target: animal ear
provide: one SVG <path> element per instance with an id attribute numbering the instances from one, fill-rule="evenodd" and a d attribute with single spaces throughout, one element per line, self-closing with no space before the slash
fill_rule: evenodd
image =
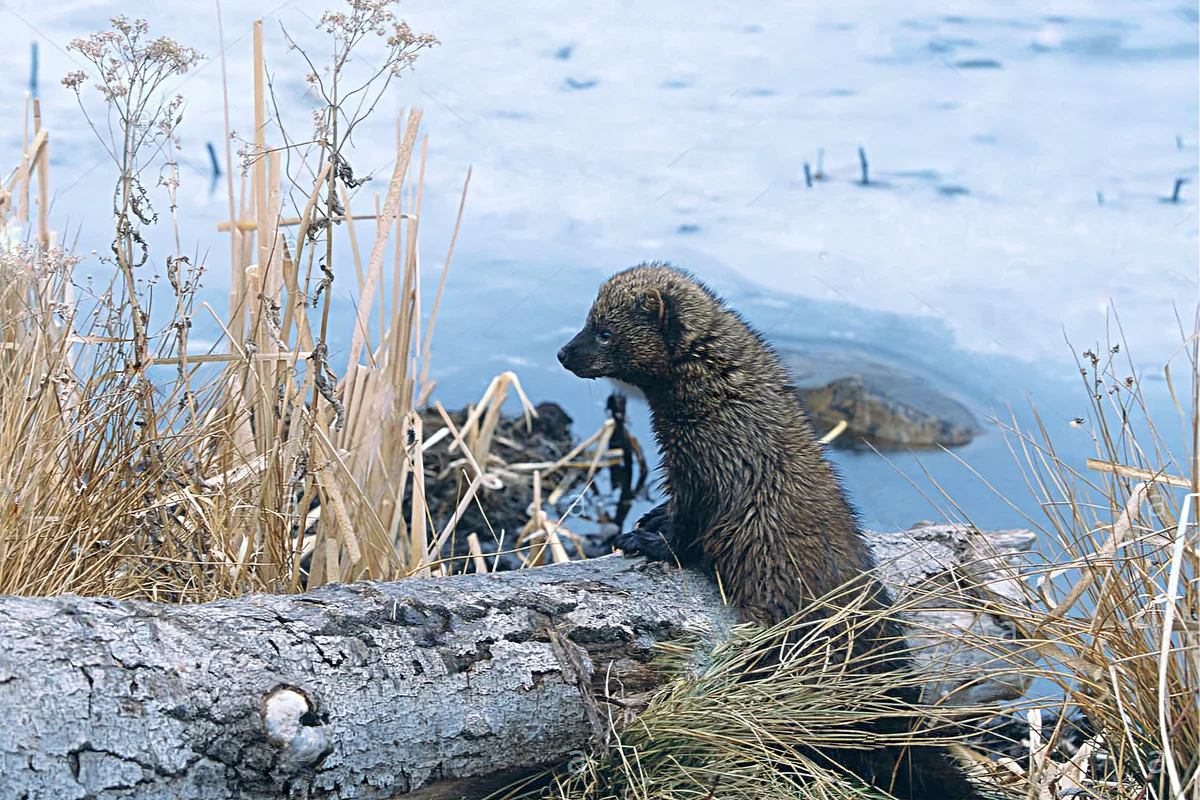
<path id="1" fill-rule="evenodd" d="M 668 309 L 666 301 L 660 292 L 655 289 L 647 289 L 638 296 L 637 303 L 638 307 L 650 317 L 660 328 L 665 329 L 668 323 Z"/>
<path id="2" fill-rule="evenodd" d="M 678 311 L 675 299 L 655 289 L 647 289 L 640 294 L 637 302 L 638 306 L 648 317 L 660 332 L 669 349 L 674 350 L 678 348 L 686 337 L 684 322 Z"/>

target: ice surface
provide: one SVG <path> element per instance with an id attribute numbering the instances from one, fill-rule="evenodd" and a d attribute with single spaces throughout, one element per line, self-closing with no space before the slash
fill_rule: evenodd
<path id="1" fill-rule="evenodd" d="M 545 0 L 516 4 L 414 0 L 401 8 L 415 30 L 435 32 L 443 42 L 389 91 L 374 122 L 355 134 L 355 171 L 390 170 L 397 108 L 423 106 L 430 147 L 423 217 L 422 261 L 430 271 L 441 265 L 467 164 L 475 165 L 468 208 L 434 352 L 443 401 L 451 406 L 479 393 L 492 372 L 514 364 L 535 396 L 561 399 L 583 427 L 599 421 L 605 390 L 573 379 L 558 366 L 553 353 L 583 315 L 602 276 L 643 258 L 669 258 L 713 281 L 775 339 L 849 344 L 937 381 L 983 414 L 1035 394 L 1070 452 L 1087 453 L 1091 441 L 1065 423 L 1087 409 L 1063 331 L 1080 351 L 1105 337 L 1112 303 L 1141 365 L 1158 370 L 1180 341 L 1175 310 L 1189 326 L 1197 299 L 1198 94 L 1197 15 L 1194 4 L 1167 1 L 951 2 L 580 2 Z M 0 13 L 0 107 L 7 116 L 0 162 L 17 164 L 31 40 L 40 42 L 40 90 L 54 158 L 55 220 L 82 227 L 81 249 L 104 249 L 112 169 L 59 78 L 76 65 L 61 48 L 118 13 L 149 18 L 155 30 L 218 55 L 215 4 L 13 0 Z M 282 45 L 279 23 L 314 50 L 320 39 L 311 29 L 325 2 L 225 2 L 224 8 L 233 128 L 251 136 L 250 25 L 266 15 L 268 65 L 290 129 L 305 132 L 312 101 L 303 96 L 305 67 Z M 223 180 L 209 192 L 207 141 L 222 149 L 221 63 L 212 58 L 177 87 L 188 98 L 182 155 L 187 183 L 180 209 L 186 248 L 209 254 L 211 298 L 223 304 L 227 242 L 214 226 L 228 211 Z M 890 466 L 874 456 L 840 456 L 851 489 L 871 524 L 904 525 L 935 513 Z M 921 458 L 987 525 L 1021 522 L 946 455 Z M 1002 488 L 1028 498 L 1001 438 L 993 432 L 959 453 Z M 804 163 L 816 169 L 821 150 L 826 180 L 805 186 Z M 871 182 L 860 185 L 859 146 L 869 161 Z M 1178 177 L 1186 179 L 1179 203 L 1164 203 Z M 345 282 L 338 286 L 347 330 L 351 312 Z M 917 479 L 916 463 L 901 455 L 895 464 Z"/>

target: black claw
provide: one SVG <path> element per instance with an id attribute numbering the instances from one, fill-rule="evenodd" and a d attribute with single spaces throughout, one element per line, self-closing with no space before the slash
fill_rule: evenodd
<path id="1" fill-rule="evenodd" d="M 645 530 L 640 528 L 621 533 L 614 537 L 613 542 L 614 547 L 623 551 L 626 557 L 643 556 L 650 560 L 657 561 L 674 561 L 675 557 L 670 543 L 666 535 L 662 532 Z"/>

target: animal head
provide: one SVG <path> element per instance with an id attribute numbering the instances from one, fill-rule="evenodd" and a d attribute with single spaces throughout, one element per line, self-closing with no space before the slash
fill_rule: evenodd
<path id="1" fill-rule="evenodd" d="M 602 285 L 582 330 L 558 352 L 558 357 L 563 366 L 582 378 L 613 378 L 648 392 L 668 379 L 672 364 L 686 354 L 699 335 L 710 327 L 717 311 L 716 297 L 688 274 L 666 264 L 654 262 L 642 264 L 618 273 Z"/>

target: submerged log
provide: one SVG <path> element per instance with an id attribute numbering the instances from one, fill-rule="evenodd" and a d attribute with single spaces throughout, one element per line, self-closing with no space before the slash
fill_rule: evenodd
<path id="1" fill-rule="evenodd" d="M 688 632 L 713 645 L 726 636 L 737 617 L 703 575 L 613 556 L 516 572 L 326 587 L 298 596 L 255 596 L 191 606 L 78 598 L 0 598 L 0 795 L 15 798 L 377 798 L 405 795 L 427 798 L 479 797 L 525 770 L 568 758 L 603 735 L 611 706 L 600 710 L 595 697 L 632 696 L 652 690 L 660 679 L 649 665 L 653 643 Z M 969 534 L 943 526 L 925 526 L 902 534 L 870 535 L 894 591 L 929 576 L 965 570 L 986 549 L 1009 558 L 1033 545 L 1028 532 Z M 925 665 L 934 668 L 964 627 L 1009 637 L 1002 620 L 992 632 L 971 613 L 957 618 L 938 610 L 943 636 L 927 634 L 923 643 L 932 647 Z M 1001 673 L 972 689 L 971 702 L 1023 693 L 1023 680 Z"/>

